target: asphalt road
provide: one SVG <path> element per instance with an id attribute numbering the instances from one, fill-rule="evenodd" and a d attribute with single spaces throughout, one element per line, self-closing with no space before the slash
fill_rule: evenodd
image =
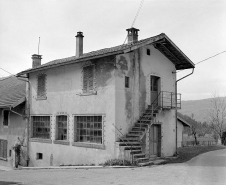
<path id="1" fill-rule="evenodd" d="M 186 163 L 155 166 L 144 167 L 140 168 L 112 168 L 90 169 L 68 169 L 46 170 L 22 170 L 4 171 L 0 171 L 0 185 L 7 184 L 13 184 L 11 183 L 6 183 L 9 181 L 29 185 L 102 185 L 165 185 L 226 185 L 226 149 L 222 150 L 219 150 L 206 153 L 199 156 Z"/>

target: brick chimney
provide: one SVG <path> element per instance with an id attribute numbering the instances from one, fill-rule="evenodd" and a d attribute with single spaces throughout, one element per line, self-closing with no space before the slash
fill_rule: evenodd
<path id="1" fill-rule="evenodd" d="M 137 41 L 138 41 L 138 31 L 139 31 L 141 30 L 131 27 L 133 28 L 126 29 L 126 30 L 128 33 L 128 43 L 133 43 Z"/>
<path id="2" fill-rule="evenodd" d="M 41 65 L 41 63 L 42 55 L 34 54 L 32 56 L 32 68 L 35 68 Z"/>
<path id="3" fill-rule="evenodd" d="M 83 37 L 83 32 L 77 32 L 77 35 L 75 36 L 76 38 L 76 57 L 79 57 L 83 55 L 83 39 L 84 35 Z"/>

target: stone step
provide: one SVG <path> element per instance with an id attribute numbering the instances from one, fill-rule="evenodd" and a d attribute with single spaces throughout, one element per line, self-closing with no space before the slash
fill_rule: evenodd
<path id="1" fill-rule="evenodd" d="M 129 153 L 133 155 L 142 153 L 142 151 L 140 150 L 133 150 Z"/>
<path id="2" fill-rule="evenodd" d="M 141 146 L 127 146 L 123 149 L 128 150 L 141 150 Z"/>
<path id="3" fill-rule="evenodd" d="M 143 133 L 145 131 L 136 130 L 132 130 L 128 133 L 131 134 L 138 134 L 139 135 Z"/>
<path id="4" fill-rule="evenodd" d="M 145 131 L 145 128 L 143 127 L 134 127 L 136 126 L 132 127 L 132 131 Z"/>
<path id="5" fill-rule="evenodd" d="M 120 141 L 119 146 L 130 146 L 131 145 L 135 146 L 139 146 L 142 144 L 139 142 L 129 142 L 123 141 L 125 142 L 121 142 Z"/>
<path id="6" fill-rule="evenodd" d="M 139 137 L 124 137 L 120 138 L 123 142 L 124 141 L 129 142 L 131 141 L 135 142 L 133 141 L 139 142 Z"/>
<path id="7" fill-rule="evenodd" d="M 139 153 L 141 154 L 134 154 L 133 156 L 135 160 L 138 158 L 144 158 L 145 156 L 145 154 L 143 153 Z"/>
<path id="8" fill-rule="evenodd" d="M 130 137 L 138 137 L 139 138 L 141 134 L 142 133 L 135 133 L 137 134 L 133 133 L 129 133 L 125 135 L 128 136 L 125 138 Z"/>
<path id="9" fill-rule="evenodd" d="M 145 162 L 149 161 L 149 158 L 147 157 L 142 157 L 140 158 L 136 158 L 135 161 L 139 163 L 141 162 Z"/>
<path id="10" fill-rule="evenodd" d="M 137 122 L 137 124 L 136 122 L 134 126 L 137 127 L 141 127 L 145 128 L 149 126 L 150 124 L 139 122 Z"/>

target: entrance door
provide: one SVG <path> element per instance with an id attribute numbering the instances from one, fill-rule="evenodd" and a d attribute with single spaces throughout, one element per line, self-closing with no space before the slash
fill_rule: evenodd
<path id="1" fill-rule="evenodd" d="M 158 101 L 157 98 L 159 90 L 159 83 L 160 79 L 159 81 L 160 78 L 156 76 L 150 76 L 150 93 L 151 91 L 150 95 L 151 97 L 150 96 L 151 101 L 150 102 L 152 105 L 153 101 L 155 105 L 158 105 Z"/>
<path id="2" fill-rule="evenodd" d="M 150 146 L 149 148 L 150 156 L 156 156 L 160 157 L 161 155 L 161 125 L 152 125 L 150 129 L 150 136 L 149 134 L 150 143 L 149 141 Z"/>

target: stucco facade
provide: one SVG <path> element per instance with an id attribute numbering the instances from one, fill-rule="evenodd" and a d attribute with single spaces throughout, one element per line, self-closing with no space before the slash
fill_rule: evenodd
<path id="1" fill-rule="evenodd" d="M 176 111 L 177 106 L 176 85 L 176 70 L 194 68 L 193 64 L 165 34 L 138 41 L 138 29 L 130 28 L 128 32 L 128 44 L 117 46 L 83 54 L 83 33 L 79 31 L 76 37 L 78 50 L 76 56 L 52 61 L 40 66 L 41 55 L 32 55 L 34 67 L 22 72 L 17 75 L 26 75 L 29 81 L 28 86 L 29 120 L 29 166 L 43 166 L 100 164 L 110 159 L 126 159 L 139 160 L 148 159 L 152 156 L 172 156 L 176 150 Z"/>

